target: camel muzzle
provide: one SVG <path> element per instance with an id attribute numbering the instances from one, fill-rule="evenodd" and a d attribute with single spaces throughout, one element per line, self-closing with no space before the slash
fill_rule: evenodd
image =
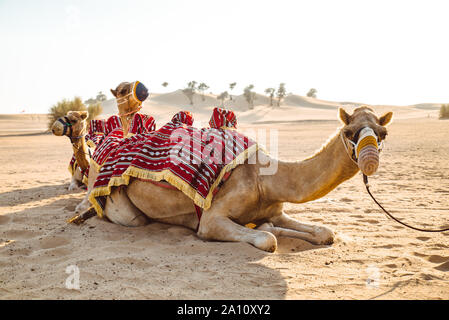
<path id="1" fill-rule="evenodd" d="M 355 146 L 355 154 L 357 161 L 359 167 L 363 174 L 367 176 L 373 175 L 377 171 L 379 164 L 379 152 L 378 139 L 374 131 L 370 128 L 366 127 L 361 130 L 359 134 L 358 142 Z"/>
<path id="2" fill-rule="evenodd" d="M 55 121 L 51 128 L 52 133 L 57 136 L 62 136 L 64 131 L 64 125 L 59 122 L 60 121 Z"/>
<path id="3" fill-rule="evenodd" d="M 68 132 L 68 136 L 71 137 L 72 135 L 72 126 L 68 118 L 66 117 L 62 117 L 57 120 L 53 124 L 51 129 L 53 134 L 57 136 L 62 136 L 67 134 Z"/>

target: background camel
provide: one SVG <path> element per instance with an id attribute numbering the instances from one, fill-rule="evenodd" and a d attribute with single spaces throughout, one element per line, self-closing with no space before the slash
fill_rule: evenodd
<path id="1" fill-rule="evenodd" d="M 192 200 L 180 191 L 159 187 L 150 182 L 132 178 L 127 186 L 119 188 L 113 188 L 111 194 L 107 197 L 104 214 L 112 222 L 127 226 L 139 226 L 148 223 L 149 219 L 165 223 L 181 225 L 198 231 L 197 235 L 204 239 L 226 241 L 242 241 L 247 242 L 262 250 L 274 252 L 277 246 L 276 236 L 286 236 L 298 238 L 317 244 L 333 244 L 334 233 L 326 227 L 303 224 L 287 216 L 282 210 L 284 202 L 301 203 L 314 200 L 324 196 L 340 184 L 354 176 L 359 170 L 357 159 L 352 156 L 354 147 L 351 141 L 356 145 L 361 130 L 365 128 L 370 130 L 378 141 L 385 139 L 387 132 L 385 126 L 392 120 L 392 112 L 378 118 L 369 107 L 360 107 L 351 115 L 340 109 L 340 118 L 344 125 L 316 154 L 309 158 L 298 162 L 279 161 L 261 152 L 255 155 L 244 164 L 237 166 L 230 177 L 215 197 L 210 208 L 205 211 L 199 224 L 194 208 Z M 261 169 L 274 161 L 278 161 L 278 170 L 272 175 L 260 175 Z M 98 173 L 92 167 L 89 176 L 88 190 L 91 191 Z M 243 226 L 252 222 L 259 227 L 253 230 Z M 128 94 L 124 92 L 117 93 L 117 97 Z M 372 169 L 369 174 L 375 173 Z"/>
<path id="2" fill-rule="evenodd" d="M 68 189 L 73 190 L 80 186 L 83 182 L 84 176 L 82 172 L 86 171 L 89 166 L 89 150 L 85 140 L 86 130 L 87 130 L 86 121 L 88 115 L 88 111 L 69 111 L 65 116 L 60 118 L 55 121 L 51 128 L 53 134 L 57 136 L 65 136 L 69 137 L 73 150 L 74 155 L 78 165 L 72 173 L 72 179 Z"/>

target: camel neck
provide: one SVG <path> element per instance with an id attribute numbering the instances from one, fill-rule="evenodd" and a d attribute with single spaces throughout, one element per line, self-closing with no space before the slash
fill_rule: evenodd
<path id="1" fill-rule="evenodd" d="M 354 176 L 359 170 L 356 164 L 349 158 L 339 134 L 330 139 L 329 143 L 313 156 L 302 161 L 295 162 L 279 161 L 277 172 L 271 176 L 261 176 L 265 196 L 269 199 L 276 202 L 283 202 L 302 203 L 314 200 L 323 197 L 343 182 Z"/>
<path id="2" fill-rule="evenodd" d="M 86 170 L 89 166 L 89 162 L 90 160 L 88 154 L 88 150 L 84 135 L 83 137 L 77 138 L 72 140 L 72 146 L 74 155 L 77 162 L 81 169 Z"/>

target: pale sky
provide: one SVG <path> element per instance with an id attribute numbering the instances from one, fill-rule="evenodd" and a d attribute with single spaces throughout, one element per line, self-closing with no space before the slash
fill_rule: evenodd
<path id="1" fill-rule="evenodd" d="M 183 87 L 191 80 L 207 83 L 216 94 L 226 90 L 230 82 L 238 82 L 232 94 L 241 94 L 245 85 L 254 84 L 256 92 L 263 93 L 265 88 L 278 86 L 281 81 L 286 83 L 287 92 L 303 95 L 312 87 L 318 90 L 318 99 L 401 105 L 428 102 L 449 103 L 449 29 L 447 1 L 426 0 L 420 1 L 374 1 L 316 0 L 310 1 L 288 0 L 221 0 L 73 1 L 0 0 L 0 113 L 44 113 L 60 99 L 81 96 L 84 101 L 102 91 L 112 98 L 109 90 L 123 81 L 141 80 L 152 92 L 172 91 Z M 160 86 L 165 80 L 170 84 L 166 90 Z"/>

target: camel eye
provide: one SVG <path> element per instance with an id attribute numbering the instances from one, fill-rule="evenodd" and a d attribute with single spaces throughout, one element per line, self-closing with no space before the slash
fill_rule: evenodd
<path id="1" fill-rule="evenodd" d="M 376 132 L 380 140 L 384 140 L 386 138 L 387 134 L 387 130 L 385 128 L 381 128 L 376 131 L 378 132 Z"/>
<path id="2" fill-rule="evenodd" d="M 351 139 L 353 136 L 353 131 L 351 129 L 347 128 L 345 130 L 344 128 L 344 133 L 346 137 L 346 138 Z"/>
<path id="3" fill-rule="evenodd" d="M 76 118 L 75 120 L 71 120 L 72 125 L 73 124 L 76 124 L 77 122 Z"/>
<path id="4" fill-rule="evenodd" d="M 122 88 L 120 91 L 120 94 L 123 95 L 127 94 L 127 89 L 126 88 Z"/>

